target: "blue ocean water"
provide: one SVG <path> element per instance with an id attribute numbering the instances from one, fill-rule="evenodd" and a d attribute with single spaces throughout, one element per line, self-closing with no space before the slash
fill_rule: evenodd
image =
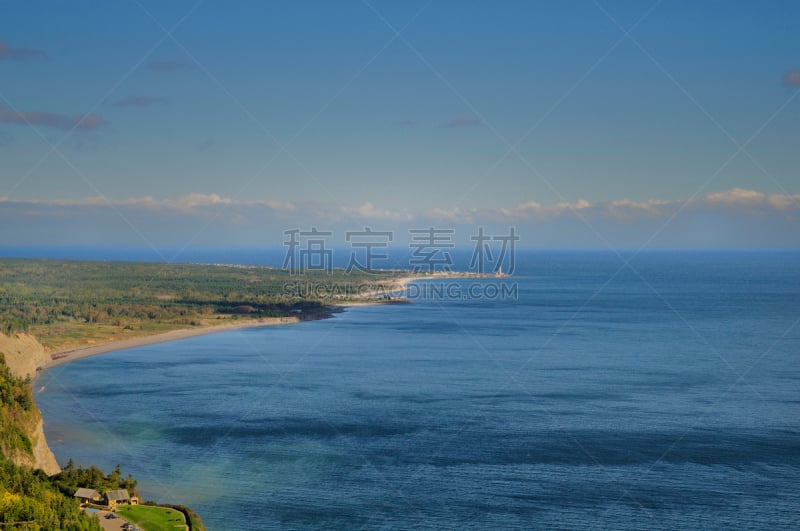
<path id="1" fill-rule="evenodd" d="M 230 332 L 126 350 L 71 363 L 43 373 L 36 381 L 36 399 L 44 414 L 47 437 L 59 460 L 112 468 L 119 462 L 139 480 L 143 497 L 188 504 L 198 511 L 210 530 L 289 528 L 646 528 L 651 529 L 794 528 L 800 517 L 800 267 L 798 253 L 647 253 L 635 257 L 628 268 L 612 253 L 522 253 L 514 276 L 504 279 L 450 281 L 440 290 L 430 281 L 415 283 L 415 304 L 352 308 L 327 320 Z"/>

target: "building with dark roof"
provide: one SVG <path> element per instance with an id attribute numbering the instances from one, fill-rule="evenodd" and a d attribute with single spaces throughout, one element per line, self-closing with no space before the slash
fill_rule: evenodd
<path id="1" fill-rule="evenodd" d="M 94 503 L 102 501 L 102 497 L 99 492 L 94 489 L 86 488 L 78 488 L 74 494 L 74 497 L 78 498 L 81 503 Z"/>
<path id="2" fill-rule="evenodd" d="M 117 505 L 130 502 L 130 497 L 128 491 L 125 489 L 118 489 L 116 490 L 110 490 L 105 493 L 106 505 L 110 508 L 116 507 Z"/>

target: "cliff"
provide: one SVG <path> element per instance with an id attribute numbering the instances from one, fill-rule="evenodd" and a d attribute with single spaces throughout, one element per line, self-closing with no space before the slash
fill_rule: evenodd
<path id="1" fill-rule="evenodd" d="M 49 355 L 45 352 L 45 348 L 33 336 L 22 333 L 17 333 L 10 337 L 0 333 L 0 352 L 5 353 L 5 361 L 12 373 L 17 376 L 23 378 L 29 377 L 34 378 L 37 367 L 43 367 L 50 359 Z"/>
<path id="2" fill-rule="evenodd" d="M 11 388 L 15 386 L 12 380 L 17 379 L 24 384 L 25 389 L 17 389 L 13 398 L 17 402 L 12 404 L 3 404 L 6 428 L 17 431 L 18 438 L 25 439 L 30 443 L 21 442 L 19 446 L 4 449 L 8 458 L 18 465 L 41 469 L 49 475 L 57 474 L 60 470 L 54 455 L 48 446 L 44 434 L 42 417 L 31 396 L 31 387 L 29 383 L 23 383 L 25 379 L 32 378 L 36 373 L 36 368 L 44 365 L 49 359 L 43 346 L 32 336 L 25 334 L 17 334 L 11 337 L 0 334 L 0 350 L 10 373 L 3 381 Z M 24 401 L 26 407 L 18 407 Z"/>
<path id="3" fill-rule="evenodd" d="M 23 454 L 12 457 L 12 461 L 19 466 L 26 466 L 43 470 L 46 474 L 51 476 L 60 472 L 60 468 L 51 450 L 47 444 L 43 430 L 43 423 L 40 414 L 38 420 L 30 428 L 27 434 L 32 443 L 32 455 L 27 455 Z"/>

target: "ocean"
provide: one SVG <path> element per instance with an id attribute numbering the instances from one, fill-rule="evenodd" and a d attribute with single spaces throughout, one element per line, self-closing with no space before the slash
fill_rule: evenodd
<path id="1" fill-rule="evenodd" d="M 189 505 L 201 515 L 209 530 L 426 528 L 439 529 L 568 528 L 669 529 L 796 528 L 800 513 L 800 254 L 787 252 L 647 252 L 633 257 L 628 268 L 618 255 L 598 252 L 532 252 L 519 253 L 515 273 L 507 278 L 420 281 L 412 284 L 413 304 L 352 308 L 329 319 L 277 327 L 253 328 L 140 347 L 77 361 L 45 372 L 35 381 L 36 399 L 44 415 L 46 436 L 58 459 L 111 470 L 118 463 L 137 479 L 144 498 Z"/>

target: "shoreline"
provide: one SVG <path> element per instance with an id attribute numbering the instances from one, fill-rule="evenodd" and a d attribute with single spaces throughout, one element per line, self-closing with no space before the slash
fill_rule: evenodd
<path id="1" fill-rule="evenodd" d="M 173 330 L 152 335 L 144 336 L 98 344 L 88 345 L 50 353 L 51 359 L 39 368 L 44 371 L 71 362 L 120 350 L 196 337 L 221 332 L 248 328 L 295 324 L 302 321 L 296 317 L 276 317 L 230 323 Z"/>
<path id="2" fill-rule="evenodd" d="M 217 324 L 185 329 L 179 329 L 151 335 L 71 348 L 48 353 L 49 359 L 42 365 L 37 368 L 32 378 L 32 382 L 45 370 L 83 359 L 121 350 L 162 343 L 222 332 L 260 327 L 297 324 L 305 320 L 313 320 L 329 318 L 352 307 L 384 305 L 410 302 L 405 296 L 408 292 L 408 285 L 413 281 L 452 278 L 468 278 L 472 275 L 446 273 L 423 275 L 417 274 L 395 279 L 387 292 L 386 286 L 363 292 L 360 300 L 334 302 L 328 306 L 328 312 L 317 315 L 309 319 L 298 316 L 275 317 L 243 320 L 233 323 Z M 44 419 L 42 416 L 41 427 L 41 440 L 47 452 L 51 455 L 56 468 L 60 468 L 57 458 L 49 446 L 44 429 Z M 41 463 L 36 466 L 41 468 Z"/>
<path id="3" fill-rule="evenodd" d="M 116 351 L 143 346 L 168 342 L 222 332 L 252 328 L 296 324 L 310 319 L 304 319 L 294 316 L 245 319 L 234 323 L 219 324 L 172 330 L 156 334 L 77 347 L 56 351 L 49 353 L 50 359 L 43 365 L 38 368 L 40 372 L 75 361 Z M 351 302 L 334 303 L 329 306 L 331 310 L 330 314 L 317 317 L 309 320 L 315 320 L 329 318 L 335 314 L 348 308 L 406 302 L 403 298 L 387 300 L 381 298 L 369 299 L 369 297 L 400 294 L 405 292 L 409 283 L 413 281 L 437 278 L 433 276 L 412 276 L 393 280 L 392 290 L 388 293 L 380 289 L 373 290 L 363 293 L 365 299 Z"/>

